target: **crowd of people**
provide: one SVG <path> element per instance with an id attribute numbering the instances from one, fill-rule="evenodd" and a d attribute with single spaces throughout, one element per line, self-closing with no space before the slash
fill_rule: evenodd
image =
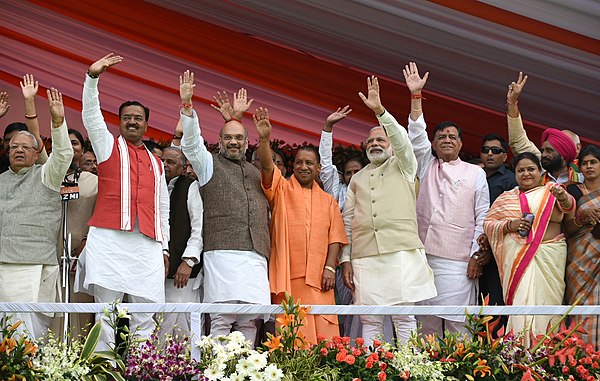
<path id="1" fill-rule="evenodd" d="M 462 130 L 455 121 L 442 122 L 433 128 L 433 141 L 428 139 L 423 92 L 430 73 L 421 75 L 413 61 L 403 68 L 410 106 L 406 129 L 383 107 L 377 76 L 367 77 L 367 92 L 358 96 L 378 121 L 365 138 L 367 164 L 362 157 L 349 157 L 338 170 L 332 159 L 334 126 L 352 113 L 349 106 L 340 107 L 326 118 L 319 147 L 305 145 L 298 148 L 289 174 L 282 153 L 271 148 L 272 129 L 267 108 L 258 108 L 251 117 L 259 137 L 258 148 L 247 162 L 248 134 L 243 118 L 253 104 L 244 88 L 233 94 L 233 103 L 225 92 L 217 93 L 213 107 L 223 118 L 218 153 L 207 150 L 194 104 L 195 77 L 189 70 L 180 75 L 180 118 L 169 147 L 143 140 L 151 111 L 138 101 L 126 101 L 119 107 L 120 135 L 110 134 L 100 108 L 99 85 L 101 74 L 124 59 L 112 53 L 93 63 L 85 75 L 82 99 L 82 121 L 92 146 L 86 150 L 82 132 L 67 127 L 61 92 L 53 88 L 47 91 L 52 122 L 52 152 L 47 156 L 40 134 L 35 103 L 39 83 L 27 73 L 21 83 L 25 107 L 25 123 L 9 123 L 4 132 L 4 155 L 0 160 L 0 285 L 0 302 L 58 302 L 61 257 L 69 257 L 70 302 L 89 302 L 278 304 L 288 293 L 308 304 L 403 305 L 475 305 L 485 299 L 492 305 L 525 305 L 598 304 L 600 291 L 600 149 L 592 144 L 582 149 L 578 136 L 569 130 L 546 129 L 538 146 L 527 137 L 517 103 L 528 78 L 521 73 L 507 88 L 508 141 L 496 133 L 484 136 L 478 165 L 461 160 Z M 465 331 L 465 316 L 359 316 L 309 315 L 300 337 L 314 343 L 318 335 L 363 337 L 368 345 L 379 336 L 406 341 L 419 325 L 423 335 Z M 254 344 L 269 316 L 213 314 L 206 317 L 206 332 L 217 336 L 237 329 Z M 162 334 L 191 331 L 189 314 L 133 313 L 128 325 L 142 337 L 148 337 L 159 320 Z M 541 333 L 556 316 L 497 316 L 508 329 Z M 106 349 L 116 340 L 105 315 L 72 314 L 70 323 L 77 332 L 95 319 L 104 321 L 99 348 Z M 16 314 L 35 338 L 54 325 L 52 314 Z M 597 346 L 600 341 L 598 316 L 572 316 L 586 328 L 585 340 Z M 7 93 L 0 93 L 0 118 L 9 111 Z M 510 147 L 514 156 L 512 172 L 506 165 Z M 73 195 L 67 209 L 60 201 Z"/>

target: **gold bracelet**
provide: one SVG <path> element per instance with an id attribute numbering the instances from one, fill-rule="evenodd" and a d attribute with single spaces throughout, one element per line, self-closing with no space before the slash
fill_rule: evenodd
<path id="1" fill-rule="evenodd" d="M 327 270 L 328 270 L 334 273 L 335 274 L 336 272 L 334 268 L 330 266 L 324 266 L 324 269 Z"/>
<path id="2" fill-rule="evenodd" d="M 582 227 L 583 225 L 582 223 L 581 225 L 577 223 L 577 217 L 573 217 L 572 219 L 573 223 L 576 227 Z"/>

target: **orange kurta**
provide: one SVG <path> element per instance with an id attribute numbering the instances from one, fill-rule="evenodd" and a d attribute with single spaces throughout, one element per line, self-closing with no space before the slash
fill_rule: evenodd
<path id="1" fill-rule="evenodd" d="M 283 178 L 279 169 L 275 167 L 271 187 L 263 189 L 271 208 L 271 241 L 272 245 L 269 266 L 270 287 L 274 303 L 280 303 L 286 292 L 301 300 L 303 304 L 335 305 L 334 290 L 321 292 L 321 283 L 329 245 L 333 243 L 340 243 L 344 245 L 348 243 L 340 211 L 336 201 L 315 183 L 311 190 L 303 188 L 293 176 L 288 180 Z M 306 324 L 301 330 L 309 342 L 316 342 L 316 335 L 320 334 L 329 338 L 339 334 L 337 317 L 333 315 L 308 315 Z"/>

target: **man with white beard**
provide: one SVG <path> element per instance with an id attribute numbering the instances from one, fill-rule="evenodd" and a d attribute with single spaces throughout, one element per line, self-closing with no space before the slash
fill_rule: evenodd
<path id="1" fill-rule="evenodd" d="M 416 186 L 417 162 L 407 132 L 381 104 L 377 77 L 368 78 L 368 97 L 358 93 L 364 103 L 375 113 L 380 125 L 371 130 L 366 141 L 366 152 L 370 163 L 352 177 L 347 194 L 343 218 L 350 245 L 344 247 L 340 260 L 345 285 L 353 291 L 356 305 L 409 305 L 437 296 L 432 272 L 427 263 L 424 247 L 418 236 L 416 212 Z M 368 316 L 361 316 L 364 337 L 367 346 L 382 332 L 384 316 Z M 398 337 L 405 343 L 416 328 L 416 321 L 413 315 L 392 316 Z"/>

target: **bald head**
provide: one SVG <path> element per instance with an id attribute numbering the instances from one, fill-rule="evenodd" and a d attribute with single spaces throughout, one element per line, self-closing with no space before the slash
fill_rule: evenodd
<path id="1" fill-rule="evenodd" d="M 220 131 L 220 154 L 231 160 L 243 160 L 248 144 L 248 135 L 246 130 L 242 123 L 233 120 L 226 123 Z"/>
<path id="2" fill-rule="evenodd" d="M 562 130 L 563 134 L 564 133 L 572 140 L 576 147 L 576 151 L 577 155 L 578 156 L 581 150 L 581 144 L 579 136 L 570 130 L 566 129 Z"/>

